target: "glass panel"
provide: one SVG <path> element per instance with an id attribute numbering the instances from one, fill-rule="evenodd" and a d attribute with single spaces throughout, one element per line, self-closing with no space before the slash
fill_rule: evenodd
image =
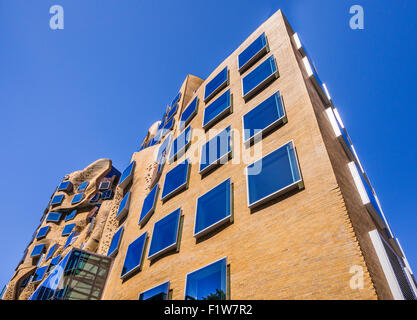
<path id="1" fill-rule="evenodd" d="M 177 244 L 178 231 L 181 211 L 181 209 L 178 209 L 168 215 L 155 223 L 153 231 L 151 243 L 148 255 L 148 259 L 149 258 L 158 254 L 167 249 L 168 249 Z"/>
<path id="2" fill-rule="evenodd" d="M 263 158 L 248 166 L 247 171 L 249 207 L 278 193 L 287 187 L 301 181 L 301 174 L 299 169 L 294 147 L 293 143 L 290 142 L 267 155 Z"/>
<path id="3" fill-rule="evenodd" d="M 214 96 L 217 91 L 222 90 L 220 89 L 226 85 L 227 85 L 228 75 L 228 70 L 226 66 L 225 68 L 218 73 L 211 81 L 206 84 L 205 88 L 205 92 L 204 99 L 205 101 L 209 100 L 212 96 Z"/>
<path id="4" fill-rule="evenodd" d="M 43 253 L 45 246 L 44 244 L 39 244 L 41 245 L 36 245 L 32 251 L 31 256 L 31 257 L 35 257 L 41 255 Z"/>
<path id="5" fill-rule="evenodd" d="M 65 221 L 68 221 L 74 219 L 77 213 L 77 210 L 73 210 L 72 212 L 68 214 L 65 218 Z"/>
<path id="6" fill-rule="evenodd" d="M 243 116 L 244 132 L 244 140 L 248 141 L 257 134 L 261 133 L 264 130 L 280 119 L 285 115 L 283 106 L 279 91 L 267 99 Z"/>
<path id="7" fill-rule="evenodd" d="M 131 176 L 133 172 L 135 164 L 135 161 L 132 161 L 129 165 L 123 172 L 120 179 L 119 185 L 120 185 L 126 181 L 130 181 Z"/>
<path id="8" fill-rule="evenodd" d="M 130 192 L 128 192 L 124 197 L 120 203 L 117 215 L 116 214 L 116 219 L 120 219 L 125 216 L 128 211 L 130 200 Z"/>
<path id="9" fill-rule="evenodd" d="M 196 96 L 193 100 L 187 107 L 183 112 L 180 119 L 180 123 L 179 127 L 180 131 L 184 129 L 189 123 L 197 113 L 198 103 L 198 99 Z"/>
<path id="10" fill-rule="evenodd" d="M 58 195 L 54 196 L 51 202 L 52 205 L 60 204 L 62 203 L 65 196 L 63 195 Z"/>
<path id="11" fill-rule="evenodd" d="M 127 250 L 125 259 L 124 264 L 122 269 L 121 278 L 125 277 L 129 274 L 140 268 L 144 251 L 145 244 L 147 236 L 147 231 L 138 238 L 130 244 Z"/>
<path id="12" fill-rule="evenodd" d="M 180 100 L 181 96 L 181 92 L 179 92 L 175 98 L 173 100 L 170 105 L 171 106 L 172 106 Z"/>
<path id="13" fill-rule="evenodd" d="M 71 224 L 67 224 L 64 228 L 61 235 L 64 236 L 69 235 L 73 230 L 75 226 L 75 223 Z"/>
<path id="14" fill-rule="evenodd" d="M 85 191 L 89 183 L 90 182 L 86 181 L 81 184 L 80 185 L 77 190 L 77 192 Z"/>
<path id="15" fill-rule="evenodd" d="M 157 163 L 161 163 L 163 159 L 165 154 L 167 154 L 168 151 L 170 146 L 172 135 L 173 134 L 171 134 L 167 136 L 167 137 L 161 145 L 158 150 L 158 154 L 156 160 Z"/>
<path id="16" fill-rule="evenodd" d="M 214 227 L 216 224 L 230 220 L 231 214 L 231 183 L 230 178 L 212 189 L 197 200 L 196 218 L 194 231 L 194 235 L 202 234 L 205 231 L 209 231 L 210 227 Z"/>
<path id="17" fill-rule="evenodd" d="M 45 237 L 50 229 L 50 227 L 49 226 L 45 226 L 40 229 L 39 230 L 36 237 L 38 239 Z"/>
<path id="18" fill-rule="evenodd" d="M 200 173 L 202 173 L 210 168 L 214 164 L 223 164 L 228 161 L 228 157 L 224 158 L 231 152 L 231 135 L 230 126 L 229 126 L 202 146 L 201 152 L 200 169 Z"/>
<path id="19" fill-rule="evenodd" d="M 221 117 L 227 113 L 230 113 L 231 109 L 231 103 L 230 90 L 228 90 L 220 96 L 218 98 L 205 108 L 204 113 L 203 127 L 205 128 L 213 124 L 219 120 L 221 119 Z"/>
<path id="20" fill-rule="evenodd" d="M 264 81 L 277 72 L 276 62 L 275 64 L 274 56 L 270 56 L 250 73 L 242 79 L 243 89 L 243 96 L 246 96 L 254 89 Z"/>
<path id="21" fill-rule="evenodd" d="M 47 217 L 46 222 L 56 222 L 60 221 L 61 217 L 61 213 L 55 212 L 50 212 Z"/>
<path id="22" fill-rule="evenodd" d="M 176 103 L 171 109 L 168 113 L 167 116 L 167 120 L 169 120 L 177 113 L 178 107 L 178 103 Z"/>
<path id="23" fill-rule="evenodd" d="M 175 156 L 176 158 L 177 154 L 181 155 L 186 149 L 191 142 L 191 126 L 188 126 L 173 142 L 170 151 L 169 161 L 173 161 Z"/>
<path id="24" fill-rule="evenodd" d="M 45 261 L 52 257 L 55 251 L 58 247 L 58 244 L 54 244 L 49 250 L 45 259 Z"/>
<path id="25" fill-rule="evenodd" d="M 58 255 L 58 256 L 52 259 L 48 267 L 47 272 L 49 272 L 59 263 L 61 256 L 62 255 Z"/>
<path id="26" fill-rule="evenodd" d="M 108 251 L 107 256 L 115 256 L 119 248 L 122 236 L 124 231 L 124 227 L 121 227 L 113 236 L 110 246 Z"/>
<path id="27" fill-rule="evenodd" d="M 221 260 L 189 274 L 187 276 L 185 299 L 188 300 L 225 300 L 227 291 L 226 287 L 227 269 L 226 258 Z"/>
<path id="28" fill-rule="evenodd" d="M 66 181 L 61 183 L 60 184 L 58 187 L 58 191 L 65 191 L 69 189 L 71 184 L 71 182 L 70 181 Z"/>
<path id="29" fill-rule="evenodd" d="M 32 282 L 41 281 L 44 276 L 46 272 L 47 268 L 47 266 L 43 266 L 45 267 L 37 268 L 34 275 L 32 279 Z"/>
<path id="30" fill-rule="evenodd" d="M 174 193 L 182 189 L 186 186 L 188 177 L 189 162 L 187 158 L 185 161 L 179 164 L 170 171 L 166 173 L 162 195 L 162 200 L 166 199 Z"/>
<path id="31" fill-rule="evenodd" d="M 71 204 L 75 204 L 80 202 L 84 197 L 84 193 L 80 193 L 75 195 L 74 196 L 72 200 Z"/>
<path id="32" fill-rule="evenodd" d="M 144 200 L 140 216 L 139 223 L 140 224 L 145 223 L 149 218 L 154 211 L 156 203 L 157 195 L 159 191 L 159 186 L 157 183 L 155 186 L 149 193 Z"/>
<path id="33" fill-rule="evenodd" d="M 76 233 L 77 232 L 72 232 L 68 237 L 66 242 L 64 246 L 64 249 L 71 245 L 73 242 L 73 238 L 75 241 L 74 237 Z"/>
<path id="34" fill-rule="evenodd" d="M 104 200 L 112 199 L 111 198 L 113 194 L 113 191 L 111 190 L 107 190 L 105 191 L 101 194 L 101 198 Z"/>
<path id="35" fill-rule="evenodd" d="M 139 296 L 139 300 L 167 300 L 168 296 L 169 286 L 169 282 L 166 282 L 142 293 Z"/>
<path id="36" fill-rule="evenodd" d="M 239 69 L 240 69 L 259 53 L 261 52 L 261 50 L 266 48 L 267 44 L 265 34 L 261 34 L 258 38 L 251 43 L 238 57 L 239 63 Z M 246 66 L 246 68 L 248 67 L 250 66 Z"/>

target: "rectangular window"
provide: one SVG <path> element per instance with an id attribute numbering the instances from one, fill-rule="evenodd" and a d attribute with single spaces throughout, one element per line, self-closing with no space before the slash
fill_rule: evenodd
<path id="1" fill-rule="evenodd" d="M 74 204 L 76 204 L 82 201 L 85 195 L 84 193 L 79 193 L 75 195 L 74 195 L 72 200 L 71 202 L 72 206 Z"/>
<path id="2" fill-rule="evenodd" d="M 196 96 L 192 101 L 185 109 L 182 113 L 180 119 L 179 130 L 182 131 L 191 121 L 197 113 L 199 100 Z"/>
<path id="3" fill-rule="evenodd" d="M 226 300 L 227 296 L 227 259 L 224 258 L 220 260 L 188 274 L 186 278 L 185 300 Z"/>
<path id="4" fill-rule="evenodd" d="M 221 95 L 214 101 L 204 109 L 203 123 L 202 127 L 206 130 L 225 117 L 231 113 L 232 113 L 232 98 L 230 93 L 230 89 Z"/>
<path id="5" fill-rule="evenodd" d="M 99 201 L 101 197 L 101 193 L 99 192 L 98 192 L 90 199 L 90 203 L 95 203 Z"/>
<path id="6" fill-rule="evenodd" d="M 385 220 L 384 216 L 379 206 L 375 195 L 373 191 L 365 179 L 362 174 L 360 174 L 356 163 L 352 161 L 348 165 L 349 169 L 351 173 L 355 184 L 358 191 L 363 204 L 376 222 L 378 223 L 381 228 L 386 228 Z"/>
<path id="7" fill-rule="evenodd" d="M 45 266 L 43 267 L 37 268 L 34 274 L 31 282 L 37 282 L 42 280 L 46 272 L 47 268 L 47 266 Z"/>
<path id="8" fill-rule="evenodd" d="M 81 183 L 78 188 L 77 191 L 77 192 L 81 192 L 86 190 L 89 183 L 90 182 L 86 181 L 82 183 Z"/>
<path id="9" fill-rule="evenodd" d="M 224 164 L 228 161 L 231 154 L 231 127 L 229 126 L 207 142 L 202 146 L 201 153 L 199 173 L 202 174 L 206 173 L 214 167 L 219 165 Z"/>
<path id="10" fill-rule="evenodd" d="M 129 191 L 124 197 L 120 203 L 118 211 L 116 217 L 117 220 L 121 220 L 123 218 L 127 215 L 129 209 L 130 199 L 131 194 Z"/>
<path id="11" fill-rule="evenodd" d="M 251 209 L 296 187 L 301 188 L 303 187 L 302 179 L 293 142 L 292 141 L 265 156 L 261 159 L 246 167 L 248 207 Z"/>
<path id="12" fill-rule="evenodd" d="M 168 132 L 172 130 L 174 126 L 175 120 L 174 118 L 170 118 L 172 119 L 168 121 L 165 125 L 161 131 L 161 138 L 163 138 Z"/>
<path id="13" fill-rule="evenodd" d="M 48 267 L 47 272 L 48 273 L 59 263 L 61 256 L 62 255 L 58 255 L 58 256 L 52 259 Z"/>
<path id="14" fill-rule="evenodd" d="M 205 235 L 224 223 L 231 221 L 232 213 L 232 194 L 231 181 L 230 178 L 218 185 L 197 199 L 197 202 L 194 231 L 194 237 L 199 237 Z"/>
<path id="15" fill-rule="evenodd" d="M 243 116 L 244 142 L 246 146 L 249 146 L 252 142 L 257 140 L 276 128 L 281 124 L 287 121 L 281 97 L 280 92 L 277 92 L 250 111 Z"/>
<path id="16" fill-rule="evenodd" d="M 49 231 L 50 230 L 50 226 L 47 226 L 40 228 L 38 232 L 36 237 L 37 239 L 41 239 L 45 237 Z"/>
<path id="17" fill-rule="evenodd" d="M 149 219 L 150 217 L 153 213 L 155 209 L 157 197 L 159 192 L 159 186 L 160 185 L 156 184 L 146 197 L 143 203 L 139 221 L 139 225 L 143 226 Z"/>
<path id="18" fill-rule="evenodd" d="M 69 181 L 64 181 L 63 183 L 62 181 L 58 187 L 57 191 L 64 191 L 68 192 L 72 190 L 72 183 Z"/>
<path id="19" fill-rule="evenodd" d="M 255 40 L 243 51 L 239 54 L 238 58 L 239 72 L 242 73 L 248 69 L 257 61 L 269 51 L 269 47 L 268 46 L 266 37 L 264 33 L 263 33 Z"/>
<path id="20" fill-rule="evenodd" d="M 146 232 L 132 242 L 128 247 L 125 258 L 121 274 L 122 279 L 127 277 L 135 272 L 140 270 L 142 266 L 145 248 L 147 237 L 147 232 Z"/>
<path id="21" fill-rule="evenodd" d="M 163 201 L 165 201 L 178 193 L 183 190 L 187 188 L 187 185 L 189 177 L 189 169 L 190 165 L 188 159 L 186 159 L 168 172 L 166 173 L 165 178 L 161 199 Z"/>
<path id="22" fill-rule="evenodd" d="M 62 203 L 63 201 L 65 196 L 61 194 L 62 195 L 55 195 L 52 200 L 51 203 L 51 205 L 58 205 Z"/>
<path id="23" fill-rule="evenodd" d="M 191 142 L 192 132 L 191 126 L 189 126 L 173 141 L 172 146 L 170 150 L 169 161 L 169 163 L 171 163 L 178 159 L 185 153 L 186 149 L 190 146 Z"/>
<path id="24" fill-rule="evenodd" d="M 167 115 L 167 117 L 166 121 L 168 121 L 177 113 L 178 107 L 178 103 L 176 103 L 170 110 Z"/>
<path id="25" fill-rule="evenodd" d="M 74 219 L 77 214 L 77 210 L 74 210 L 68 214 L 65 218 L 64 221 L 66 222 L 71 220 Z"/>
<path id="26" fill-rule="evenodd" d="M 131 181 L 132 180 L 136 162 L 134 161 L 132 161 L 129 165 L 123 172 L 120 179 L 119 184 L 119 185 L 122 189 L 126 187 Z"/>
<path id="27" fill-rule="evenodd" d="M 206 103 L 219 92 L 228 85 L 228 71 L 227 66 L 217 74 L 211 81 L 206 84 L 205 89 L 204 98 L 204 102 Z"/>
<path id="28" fill-rule="evenodd" d="M 140 294 L 138 300 L 168 300 L 169 288 L 169 281 L 162 284 L 152 288 Z"/>
<path id="29" fill-rule="evenodd" d="M 172 107 L 175 103 L 179 102 L 179 101 L 181 97 L 181 92 L 179 92 L 175 98 L 173 100 L 170 105 Z"/>
<path id="30" fill-rule="evenodd" d="M 333 110 L 330 106 L 329 108 L 326 109 L 326 113 L 328 117 L 330 123 L 334 132 L 336 137 L 339 141 L 347 155 L 349 159 L 353 161 L 356 159 L 354 150 L 350 140 L 347 135 L 342 122 L 337 119 Z M 339 118 L 341 121 L 340 117 Z"/>
<path id="31" fill-rule="evenodd" d="M 65 225 L 65 226 L 62 232 L 61 236 L 68 236 L 73 230 L 76 224 L 74 223 L 70 224 Z"/>
<path id="32" fill-rule="evenodd" d="M 45 261 L 46 261 L 52 257 L 56 250 L 59 246 L 58 244 L 54 244 L 49 250 L 45 259 Z"/>
<path id="33" fill-rule="evenodd" d="M 259 65 L 242 79 L 242 87 L 243 97 L 245 101 L 247 101 L 268 85 L 271 82 L 276 79 L 279 75 L 275 60 L 273 55 L 272 55 Z"/>
<path id="34" fill-rule="evenodd" d="M 180 221 L 181 215 L 181 209 L 179 208 L 155 223 L 153 229 L 152 237 L 148 255 L 148 259 L 152 260 L 160 256 L 165 253 L 178 248 L 179 228 Z"/>
<path id="35" fill-rule="evenodd" d="M 114 257 L 117 255 L 120 245 L 124 230 L 124 228 L 123 226 L 119 228 L 113 236 L 107 255 L 107 256 Z"/>
<path id="36" fill-rule="evenodd" d="M 45 246 L 44 244 L 38 244 L 40 245 L 36 245 L 32 251 L 30 257 L 37 257 L 39 256 L 44 252 Z"/>
<path id="37" fill-rule="evenodd" d="M 111 185 L 111 181 L 107 181 L 107 180 L 105 181 L 101 181 L 99 185 L 99 191 L 104 191 L 110 189 Z"/>
<path id="38" fill-rule="evenodd" d="M 171 144 L 172 134 L 169 134 L 160 146 L 158 150 L 157 159 L 156 157 L 156 162 L 159 163 L 164 162 L 162 161 L 166 159 L 163 157 L 168 155 L 167 154 L 169 150 Z"/>
<path id="39" fill-rule="evenodd" d="M 64 246 L 64 249 L 71 245 L 75 242 L 78 237 L 77 231 L 76 233 L 75 231 L 71 233 L 68 237 L 66 242 Z"/>
<path id="40" fill-rule="evenodd" d="M 50 212 L 47 217 L 46 220 L 46 222 L 59 222 L 61 218 L 61 216 L 62 214 L 58 212 Z"/>
<path id="41" fill-rule="evenodd" d="M 101 198 L 104 200 L 108 200 L 112 198 L 113 194 L 113 191 L 111 190 L 106 190 L 108 191 L 104 191 L 101 195 Z"/>

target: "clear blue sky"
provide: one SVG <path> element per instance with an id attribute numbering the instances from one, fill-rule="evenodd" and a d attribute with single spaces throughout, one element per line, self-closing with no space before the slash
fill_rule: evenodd
<path id="1" fill-rule="evenodd" d="M 66 173 L 81 169 L 98 158 L 111 158 L 118 169 L 124 168 L 152 123 L 160 118 L 167 103 L 172 101 L 188 72 L 205 78 L 252 32 L 278 9 L 282 9 L 308 49 L 322 79 L 328 86 L 365 168 L 373 183 L 395 235 L 399 238 L 411 264 L 417 273 L 417 204 L 416 135 L 414 127 L 417 116 L 416 64 L 417 52 L 417 1 L 336 0 L 277 0 L 273 1 L 229 0 L 144 1 L 139 0 L 0 0 L 0 133 L 2 182 L 0 186 L 1 215 L 0 236 L 0 286 L 8 281 L 36 227 L 53 190 Z M 65 30 L 53 31 L 49 28 L 49 7 L 55 4 L 63 5 L 65 12 Z M 365 11 L 365 29 L 353 31 L 349 27 L 349 7 L 355 4 L 361 4 Z"/>

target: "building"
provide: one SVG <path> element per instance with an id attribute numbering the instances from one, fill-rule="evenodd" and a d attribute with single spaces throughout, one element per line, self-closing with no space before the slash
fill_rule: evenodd
<path id="1" fill-rule="evenodd" d="M 70 237 L 66 250 L 50 255 L 54 260 L 59 253 L 63 258 L 55 262 L 61 267 L 51 268 L 42 255 L 57 241 L 63 245 L 62 233 L 69 225 L 62 222 L 51 227 L 42 241 L 36 235 L 26 252 L 32 252 L 39 244 L 44 245 L 35 258 L 25 256 L 4 293 L 5 299 L 205 299 L 417 299 L 416 281 L 402 249 L 389 226 L 372 185 L 361 164 L 346 130 L 326 87 L 321 81 L 304 47 L 282 13 L 278 11 L 256 30 L 204 80 L 192 75 L 187 76 L 177 95 L 169 105 L 161 120 L 153 125 L 121 176 L 112 168 L 110 160 L 98 160 L 101 169 L 87 169 L 68 177 L 69 186 L 58 188 L 44 214 L 77 209 L 78 228 L 65 231 Z M 101 178 L 110 173 L 114 197 L 94 206 L 91 201 L 100 190 Z M 87 193 L 70 206 L 67 196 L 75 197 L 80 193 L 72 191 L 88 180 Z M 54 205 L 56 197 L 65 193 L 64 204 Z M 37 234 L 51 223 L 43 219 Z M 80 223 L 90 216 L 95 216 L 95 223 Z"/>

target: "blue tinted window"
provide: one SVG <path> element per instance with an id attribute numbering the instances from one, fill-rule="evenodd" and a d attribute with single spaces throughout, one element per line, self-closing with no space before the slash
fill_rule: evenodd
<path id="1" fill-rule="evenodd" d="M 90 182 L 86 181 L 81 184 L 80 185 L 77 190 L 77 192 L 85 191 L 89 183 Z"/>
<path id="2" fill-rule="evenodd" d="M 63 230 L 61 235 L 64 236 L 66 236 L 70 234 L 73 230 L 76 224 L 74 222 L 73 224 L 69 224 L 65 225 L 65 226 Z"/>
<path id="3" fill-rule="evenodd" d="M 118 229 L 118 230 L 113 236 L 110 246 L 108 251 L 107 256 L 112 256 L 112 257 L 116 255 L 118 251 L 120 245 L 121 239 L 123 235 L 124 229 L 124 227 L 122 227 Z"/>
<path id="4" fill-rule="evenodd" d="M 67 239 L 67 240 L 64 246 L 64 249 L 71 245 L 73 243 L 73 239 L 75 241 L 74 237 L 76 234 L 75 230 L 74 232 L 71 233 Z"/>
<path id="5" fill-rule="evenodd" d="M 258 38 L 251 43 L 238 57 L 239 63 L 239 70 L 243 69 L 242 66 L 245 69 L 249 68 L 256 60 L 262 56 L 262 52 L 264 54 L 268 51 L 266 50 L 267 46 L 267 42 L 266 39 L 265 34 L 261 34 Z"/>
<path id="6" fill-rule="evenodd" d="M 198 99 L 199 98 L 195 97 L 192 102 L 188 105 L 181 115 L 180 121 L 179 128 L 180 131 L 184 129 L 190 122 L 197 113 L 198 103 Z"/>
<path id="7" fill-rule="evenodd" d="M 186 283 L 185 296 L 185 300 L 225 300 L 227 292 L 227 265 L 226 258 L 225 258 L 187 275 Z"/>
<path id="8" fill-rule="evenodd" d="M 36 245 L 32 251 L 31 256 L 31 257 L 35 257 L 41 255 L 43 253 L 45 246 L 44 244 L 39 244 L 41 245 Z"/>
<path id="9" fill-rule="evenodd" d="M 42 267 L 38 268 L 37 268 L 34 275 L 32 279 L 32 282 L 36 282 L 42 280 L 42 279 L 44 276 L 46 272 L 47 268 L 47 266 Z"/>
<path id="10" fill-rule="evenodd" d="M 290 142 L 267 155 L 263 158 L 248 166 L 246 169 L 248 188 L 248 193 L 249 207 L 251 208 L 258 204 L 262 203 L 267 200 L 276 195 L 279 195 L 290 187 L 295 186 L 301 181 L 301 174 L 300 172 L 293 142 Z"/>
<path id="11" fill-rule="evenodd" d="M 219 225 L 229 221 L 231 217 L 231 183 L 230 178 L 209 191 L 205 194 L 198 198 L 197 203 L 195 223 L 194 234 L 196 236 L 200 236 L 205 234 Z"/>
<path id="12" fill-rule="evenodd" d="M 49 225 L 44 227 L 40 228 L 37 234 L 36 238 L 38 239 L 42 238 L 46 236 L 50 229 Z"/>
<path id="13" fill-rule="evenodd" d="M 267 99 L 243 116 L 244 134 L 244 138 L 245 142 L 249 141 L 256 135 L 261 134 L 266 131 L 277 123 L 282 120 L 285 114 L 279 91 Z"/>
<path id="14" fill-rule="evenodd" d="M 165 158 L 164 156 L 168 153 L 172 137 L 172 134 L 169 134 L 160 146 L 158 150 L 158 152 L 156 160 L 157 163 L 161 163 L 164 162 Z"/>
<path id="15" fill-rule="evenodd" d="M 169 159 L 171 163 L 174 159 L 179 157 L 184 153 L 191 142 L 191 132 L 192 134 L 191 126 L 188 126 L 173 142 L 170 151 Z"/>
<path id="16" fill-rule="evenodd" d="M 129 165 L 123 172 L 120 179 L 119 184 L 120 185 L 127 185 L 130 181 L 132 177 L 134 168 L 135 168 L 135 161 L 132 161 Z"/>
<path id="17" fill-rule="evenodd" d="M 181 212 L 181 209 L 179 208 L 155 223 L 154 226 L 151 243 L 148 255 L 150 259 L 158 256 L 172 249 L 177 248 L 178 234 L 179 225 Z"/>
<path id="18" fill-rule="evenodd" d="M 77 213 L 77 210 L 73 210 L 72 212 L 68 214 L 65 218 L 65 221 L 68 221 L 74 219 Z"/>
<path id="19" fill-rule="evenodd" d="M 203 124 L 203 128 L 206 129 L 222 119 L 223 117 L 231 112 L 231 99 L 230 90 L 228 90 L 220 96 L 218 98 L 205 108 L 204 113 Z"/>
<path id="20" fill-rule="evenodd" d="M 71 187 L 71 182 L 69 181 L 64 181 L 66 182 L 61 182 L 59 186 L 58 187 L 58 191 L 66 191 L 70 189 Z"/>
<path id="21" fill-rule="evenodd" d="M 154 211 L 156 203 L 157 196 L 159 191 L 159 186 L 157 183 L 152 190 L 149 193 L 144 200 L 142 207 L 141 213 L 140 215 L 139 224 L 142 225 L 147 221 Z"/>
<path id="22" fill-rule="evenodd" d="M 130 200 L 130 192 L 128 192 L 124 197 L 120 203 L 117 215 L 116 214 L 116 219 L 120 220 L 121 219 L 128 213 Z"/>
<path id="23" fill-rule="evenodd" d="M 180 100 L 181 96 L 181 92 L 179 92 L 175 98 L 173 100 L 170 105 L 171 107 Z"/>
<path id="24" fill-rule="evenodd" d="M 64 196 L 65 195 L 57 195 L 55 196 L 54 196 L 51 202 L 52 206 L 53 205 L 61 204 L 63 202 Z"/>
<path id="25" fill-rule="evenodd" d="M 75 195 L 74 194 L 73 200 L 72 198 L 71 204 L 75 204 L 81 202 L 81 201 L 84 197 L 84 193 L 79 193 Z"/>
<path id="26" fill-rule="evenodd" d="M 178 103 L 176 103 L 171 109 L 168 113 L 167 116 L 167 121 L 171 119 L 177 112 L 178 108 Z"/>
<path id="27" fill-rule="evenodd" d="M 171 129 L 172 131 L 173 125 L 174 127 L 175 120 L 174 118 L 170 118 L 172 119 L 167 122 L 162 130 L 161 137 L 164 137 Z"/>
<path id="28" fill-rule="evenodd" d="M 59 246 L 58 244 L 54 244 L 49 250 L 45 259 L 45 261 L 52 257 L 54 253 L 58 247 Z"/>
<path id="29" fill-rule="evenodd" d="M 162 195 L 161 199 L 164 200 L 172 196 L 177 192 L 184 189 L 186 187 L 188 179 L 189 162 L 187 158 L 185 161 L 179 164 L 168 172 L 166 173 Z"/>
<path id="30" fill-rule="evenodd" d="M 228 70 L 226 66 L 225 68 L 216 75 L 211 81 L 206 84 L 205 89 L 204 100 L 207 101 L 211 98 L 218 92 L 227 85 L 228 77 Z"/>
<path id="31" fill-rule="evenodd" d="M 47 217 L 46 220 L 48 222 L 56 222 L 60 221 L 61 217 L 61 213 L 55 212 L 50 212 Z"/>
<path id="32" fill-rule="evenodd" d="M 99 201 L 101 197 L 101 193 L 99 192 L 95 194 L 90 200 L 91 203 L 94 203 Z"/>
<path id="33" fill-rule="evenodd" d="M 123 267 L 122 269 L 121 278 L 123 278 L 131 274 L 135 271 L 140 269 L 142 263 L 144 252 L 145 245 L 147 237 L 147 232 L 143 234 L 129 245 L 126 254 Z"/>
<path id="34" fill-rule="evenodd" d="M 200 173 L 203 173 L 209 170 L 213 165 L 226 163 L 231 152 L 231 131 L 229 126 L 202 146 L 201 152 L 200 167 Z"/>
<path id="35" fill-rule="evenodd" d="M 277 70 L 276 64 L 273 56 L 271 56 L 268 58 L 258 66 L 255 69 L 242 79 L 243 91 L 243 95 L 245 98 L 255 93 L 255 89 L 259 89 L 261 85 L 266 84 L 266 82 L 272 79 L 276 76 Z"/>
<path id="36" fill-rule="evenodd" d="M 113 191 L 111 190 L 107 190 L 103 192 L 102 192 L 101 197 L 104 201 L 105 200 L 111 199 L 111 198 L 113 195 Z M 99 195 L 101 194 L 99 193 L 98 193 Z"/>
<path id="37" fill-rule="evenodd" d="M 169 282 L 166 282 L 162 284 L 155 287 L 144 292 L 139 295 L 139 300 L 168 300 Z"/>
<path id="38" fill-rule="evenodd" d="M 50 272 L 53 268 L 55 266 L 59 263 L 61 256 L 62 255 L 58 255 L 58 256 L 52 259 L 48 267 L 47 272 Z"/>

